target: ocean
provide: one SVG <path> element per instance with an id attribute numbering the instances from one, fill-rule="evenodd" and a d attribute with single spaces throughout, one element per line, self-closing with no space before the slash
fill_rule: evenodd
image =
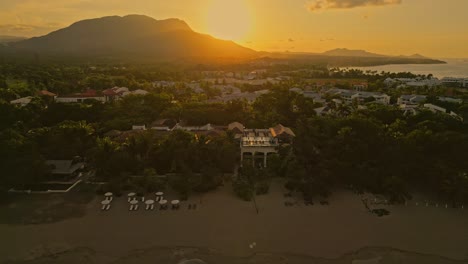
<path id="1" fill-rule="evenodd" d="M 380 71 L 393 72 L 410 72 L 414 74 L 425 74 L 423 75 L 431 74 L 435 77 L 439 78 L 448 77 L 461 77 L 468 78 L 468 59 L 440 59 L 447 62 L 447 64 L 409 64 L 387 65 L 380 66 L 360 67 L 349 67 L 352 68 L 359 69 L 364 71 L 368 70 L 382 72 Z"/>

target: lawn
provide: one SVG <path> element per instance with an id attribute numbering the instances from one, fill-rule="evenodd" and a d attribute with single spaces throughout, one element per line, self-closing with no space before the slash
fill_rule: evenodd
<path id="1" fill-rule="evenodd" d="M 83 216 L 85 213 L 86 205 L 96 196 L 96 187 L 92 185 L 81 183 L 68 193 L 64 194 L 4 194 L 0 206 L 0 224 L 37 224 L 57 222 L 70 218 Z"/>

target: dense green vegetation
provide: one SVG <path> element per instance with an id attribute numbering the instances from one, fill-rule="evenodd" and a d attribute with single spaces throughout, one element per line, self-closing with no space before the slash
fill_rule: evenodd
<path id="1" fill-rule="evenodd" d="M 231 133 L 222 133 L 217 136 L 199 136 L 186 132 L 159 133 L 155 131 L 132 132 L 113 140 L 104 135 L 111 130 L 130 131 L 132 124 L 150 124 L 157 119 L 166 118 L 185 121 L 190 125 L 203 125 L 207 123 L 223 125 L 238 121 L 251 128 L 271 127 L 279 123 L 292 128 L 297 135 L 292 145 L 282 147 L 277 156 L 272 157 L 266 169 L 243 167 L 233 185 L 234 191 L 245 200 L 251 200 L 255 194 L 267 193 L 271 177 L 285 177 L 287 189 L 301 192 L 307 200 L 329 195 L 335 188 L 350 187 L 358 191 L 368 191 L 387 195 L 392 201 L 401 202 L 410 197 L 413 191 L 423 191 L 455 203 L 468 201 L 468 130 L 467 125 L 447 115 L 422 111 L 414 116 L 406 116 L 396 107 L 366 103 L 366 110 L 355 106 L 336 106 L 327 98 L 327 105 L 335 110 L 331 116 L 316 117 L 314 109 L 319 106 L 301 95 L 289 91 L 290 87 L 308 85 L 309 78 L 364 78 L 369 81 L 369 90 L 384 91 L 395 97 L 403 93 L 421 92 L 428 95 L 428 101 L 460 113 L 468 110 L 468 105 L 438 102 L 436 96 L 460 91 L 441 88 L 419 88 L 415 90 L 389 90 L 381 84 L 385 77 L 414 77 L 409 73 L 394 75 L 387 73 L 365 73 L 361 71 L 344 71 L 333 77 L 326 68 L 307 66 L 305 71 L 296 71 L 295 66 L 273 66 L 265 77 L 281 76 L 286 69 L 291 78 L 275 85 L 269 84 L 270 93 L 262 95 L 253 104 L 238 99 L 227 103 L 208 103 L 203 100 L 210 96 L 195 93 L 181 82 L 172 88 L 153 87 L 151 82 L 157 80 L 186 81 L 203 79 L 200 69 L 211 69 L 207 66 L 181 67 L 172 65 L 122 66 L 101 65 L 96 68 L 80 65 L 26 65 L 0 63 L 0 167 L 2 171 L 0 185 L 3 191 L 14 185 L 41 181 L 50 169 L 44 163 L 46 159 L 70 159 L 76 156 L 84 157 L 96 172 L 96 180 L 110 182 L 105 188 L 119 193 L 124 190 L 153 191 L 168 184 L 185 196 L 195 191 L 200 192 L 214 189 L 223 182 L 223 173 L 232 173 L 239 161 L 238 144 Z M 131 95 L 112 103 L 87 102 L 80 104 L 60 104 L 46 98 L 35 97 L 26 107 L 12 106 L 9 101 L 20 96 L 35 95 L 36 91 L 46 89 L 61 94 L 80 91 L 88 86 L 101 91 L 115 85 L 150 91 L 149 95 L 141 96 Z M 209 84 L 203 84 L 204 93 L 211 93 Z M 230 65 L 222 69 L 231 70 L 243 67 Z M 244 66 L 247 73 L 251 66 Z"/>
<path id="2" fill-rule="evenodd" d="M 290 186 L 301 191 L 307 196 L 326 195 L 326 191 L 337 185 L 353 186 L 357 191 L 370 191 L 387 195 L 393 202 L 401 202 L 410 197 L 411 191 L 418 190 L 436 194 L 453 202 L 466 201 L 468 186 L 468 163 L 464 160 L 468 152 L 468 134 L 465 126 L 452 118 L 427 112 L 421 113 L 407 118 L 393 108 L 378 106 L 374 106 L 364 111 L 358 111 L 346 117 L 324 118 L 313 118 L 298 124 L 296 132 L 297 137 L 294 143 L 294 153 L 288 173 L 291 177 Z"/>

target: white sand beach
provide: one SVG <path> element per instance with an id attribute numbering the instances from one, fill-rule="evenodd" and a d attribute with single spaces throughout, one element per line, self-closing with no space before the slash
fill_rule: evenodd
<path id="1" fill-rule="evenodd" d="M 311 256 L 319 258 L 337 258 L 366 247 L 389 248 L 452 259 L 462 263 L 468 259 L 468 210 L 439 207 L 414 206 L 414 204 L 385 207 L 391 212 L 390 216 L 380 218 L 367 212 L 358 196 L 348 191 L 335 192 L 329 199 L 329 205 L 321 205 L 317 202 L 312 206 L 299 205 L 290 207 L 284 206 L 284 201 L 291 198 L 284 198 L 282 186 L 277 182 L 272 185 L 269 195 L 256 196 L 260 214 L 256 213 L 253 203 L 241 201 L 232 194 L 229 187 L 224 187 L 214 192 L 202 196 L 194 195 L 189 202 L 198 202 L 197 210 L 187 210 L 186 206 L 177 211 L 146 211 L 141 209 L 136 212 L 129 212 L 126 197 L 116 198 L 111 209 L 105 212 L 100 211 L 100 201 L 103 197 L 98 197 L 88 205 L 87 212 L 84 217 L 70 219 L 55 223 L 32 225 L 0 225 L 0 261 L 34 259 L 44 255 L 82 248 L 93 251 L 93 263 L 107 263 L 118 260 L 123 257 L 150 249 L 175 248 L 204 248 L 225 256 L 246 257 L 262 253 L 285 255 Z"/>

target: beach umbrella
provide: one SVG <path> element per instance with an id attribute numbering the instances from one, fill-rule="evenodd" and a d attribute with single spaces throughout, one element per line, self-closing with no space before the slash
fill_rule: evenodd
<path id="1" fill-rule="evenodd" d="M 148 205 L 154 204 L 154 200 L 147 200 L 144 202 Z"/>
<path id="2" fill-rule="evenodd" d="M 128 194 L 128 197 L 132 197 L 136 196 L 136 193 L 132 192 Z"/>
<path id="3" fill-rule="evenodd" d="M 164 193 L 162 192 L 156 192 L 156 196 L 163 196 Z"/>
<path id="4" fill-rule="evenodd" d="M 172 200 L 171 203 L 173 205 L 177 205 L 181 202 L 178 200 Z"/>
<path id="5" fill-rule="evenodd" d="M 160 203 L 158 204 L 162 205 L 166 205 L 168 201 L 166 200 L 162 200 L 158 202 Z"/>
<path id="6" fill-rule="evenodd" d="M 110 200 L 105 200 L 101 201 L 102 206 L 103 205 L 107 205 L 110 204 Z"/>
<path id="7" fill-rule="evenodd" d="M 106 197 L 110 197 L 114 194 L 112 192 L 108 192 L 104 194 Z"/>
<path id="8" fill-rule="evenodd" d="M 129 203 L 133 205 L 138 204 L 138 201 L 136 200 L 131 200 Z"/>

